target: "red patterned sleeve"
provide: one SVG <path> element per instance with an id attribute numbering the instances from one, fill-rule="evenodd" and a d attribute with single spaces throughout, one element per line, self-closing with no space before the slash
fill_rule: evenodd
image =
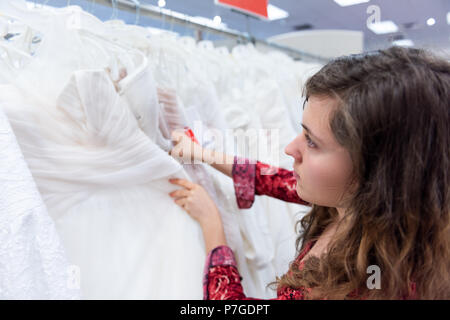
<path id="1" fill-rule="evenodd" d="M 203 286 L 204 299 L 207 300 L 262 300 L 245 296 L 241 282 L 242 279 L 238 271 L 233 252 L 228 246 L 219 246 L 212 250 L 209 254 L 206 260 L 204 273 Z M 286 288 L 277 290 L 277 298 L 270 300 L 299 300 L 304 299 L 304 290 Z"/>
<path id="2" fill-rule="evenodd" d="M 255 194 L 260 195 L 265 195 L 277 198 L 284 201 L 306 205 L 310 205 L 300 198 L 296 191 L 296 181 L 292 171 L 272 166 L 259 162 L 251 163 L 251 161 L 245 158 L 235 157 L 232 171 L 232 175 L 238 207 L 242 209 L 250 208 L 254 201 Z"/>
<path id="3" fill-rule="evenodd" d="M 204 300 L 262 300 L 260 299 L 246 297 L 241 284 L 242 279 L 238 271 L 233 252 L 228 246 L 219 246 L 212 250 L 207 257 L 205 266 L 203 284 Z M 294 288 L 285 287 L 277 289 L 277 297 L 269 300 L 304 300 L 307 294 L 311 292 L 311 288 Z M 312 247 L 314 241 L 310 241 L 303 249 L 297 257 L 300 262 L 299 267 L 303 268 L 304 263 L 303 258 Z M 410 292 L 399 299 L 417 299 L 416 283 L 412 282 Z M 367 298 L 359 294 L 357 289 L 348 294 L 348 298 L 365 300 Z"/>
<path id="4" fill-rule="evenodd" d="M 242 279 L 238 271 L 233 251 L 228 246 L 219 246 L 212 250 L 207 257 L 204 271 L 203 290 L 205 300 L 254 300 L 251 298 L 247 298 L 244 293 L 241 283 Z"/>

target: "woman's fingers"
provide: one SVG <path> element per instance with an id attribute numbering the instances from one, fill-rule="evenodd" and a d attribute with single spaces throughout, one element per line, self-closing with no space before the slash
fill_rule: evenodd
<path id="1" fill-rule="evenodd" d="M 173 184 L 181 186 L 189 190 L 193 189 L 195 186 L 195 184 L 187 180 L 183 179 L 169 179 L 169 182 Z"/>
<path id="2" fill-rule="evenodd" d="M 185 207 L 187 203 L 187 198 L 179 198 L 181 199 L 177 199 L 176 198 L 175 203 L 178 205 L 184 209 L 185 209 Z"/>
<path id="3" fill-rule="evenodd" d="M 188 197 L 190 195 L 190 191 L 186 189 L 180 189 L 182 190 L 177 190 L 170 193 L 169 194 L 171 197 L 176 198 Z"/>
<path id="4" fill-rule="evenodd" d="M 170 183 L 183 187 L 183 189 L 170 192 L 170 197 L 175 197 L 174 200 L 175 204 L 181 207 L 184 211 L 188 213 L 190 217 L 199 222 L 201 226 L 210 229 L 210 227 L 217 227 L 218 224 L 221 224 L 220 214 L 216 205 L 210 196 L 202 186 L 183 179 L 175 179 L 169 179 Z"/>
<path id="5" fill-rule="evenodd" d="M 171 140 L 175 143 L 179 143 L 183 136 L 185 135 L 184 130 L 180 129 L 176 129 L 178 130 L 174 130 L 171 135 Z"/>
<path id="6" fill-rule="evenodd" d="M 175 200 L 175 204 L 179 206 L 190 215 L 189 209 L 188 206 L 188 201 L 187 199 L 189 198 L 180 198 Z"/>
<path id="7" fill-rule="evenodd" d="M 174 130 L 171 135 L 171 139 L 175 146 L 169 151 L 169 155 L 174 156 L 178 158 L 182 158 L 184 153 L 183 152 L 183 147 L 180 143 L 182 139 L 183 134 L 181 130 Z"/>
<path id="8" fill-rule="evenodd" d="M 173 199 L 174 197 L 174 202 L 182 208 L 187 212 L 189 213 L 188 210 L 188 204 L 191 200 L 192 202 L 193 191 L 196 185 L 193 183 L 187 180 L 183 179 L 178 179 L 174 178 L 176 179 L 169 179 L 169 182 L 176 185 L 183 187 L 185 189 L 181 189 L 170 192 L 169 194 Z"/>

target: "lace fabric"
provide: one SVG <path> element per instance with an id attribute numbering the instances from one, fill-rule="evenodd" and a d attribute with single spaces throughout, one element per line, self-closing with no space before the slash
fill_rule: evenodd
<path id="1" fill-rule="evenodd" d="M 52 220 L 49 215 L 26 164 L 8 120 L 0 108 L 0 210 L 1 214 L 0 221 L 0 299 L 80 299 L 79 284 L 73 271 L 77 272 L 69 264 Z"/>

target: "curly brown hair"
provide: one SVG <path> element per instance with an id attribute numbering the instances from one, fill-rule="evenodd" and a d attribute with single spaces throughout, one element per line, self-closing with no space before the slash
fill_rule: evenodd
<path id="1" fill-rule="evenodd" d="M 423 50 L 394 47 L 389 49 L 370 53 L 339 58 L 329 63 L 307 81 L 305 88 L 306 99 L 311 96 L 327 96 L 336 99 L 337 105 L 330 118 L 331 129 L 337 141 L 349 151 L 355 171 L 354 175 L 358 182 L 358 188 L 351 201 L 350 209 L 342 220 L 327 252 L 319 258 L 309 258 L 301 271 L 297 259 L 291 263 L 289 272 L 275 282 L 279 287 L 314 288 L 308 298 L 346 299 L 355 297 L 349 293 L 354 292 L 369 299 L 397 299 L 411 296 L 413 283 L 416 290 L 415 299 L 450 299 L 450 217 L 449 213 L 450 195 L 449 181 L 450 109 L 450 63 Z M 299 222 L 303 230 L 297 241 L 297 251 L 302 251 L 307 243 L 317 239 L 327 226 L 338 218 L 336 209 L 318 206 L 313 206 L 312 210 Z M 368 289 L 366 283 L 368 278 L 367 267 L 375 264 L 381 269 L 381 289 Z"/>

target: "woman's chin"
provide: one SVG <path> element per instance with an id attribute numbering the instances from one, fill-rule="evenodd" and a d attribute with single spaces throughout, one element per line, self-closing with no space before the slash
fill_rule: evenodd
<path id="1" fill-rule="evenodd" d="M 311 198 L 299 184 L 297 184 L 296 189 L 297 194 L 302 200 L 311 204 L 312 204 L 311 200 L 312 200 Z"/>
<path id="2" fill-rule="evenodd" d="M 296 189 L 297 195 L 302 199 L 306 201 L 304 198 L 304 193 L 300 185 L 297 182 Z"/>

